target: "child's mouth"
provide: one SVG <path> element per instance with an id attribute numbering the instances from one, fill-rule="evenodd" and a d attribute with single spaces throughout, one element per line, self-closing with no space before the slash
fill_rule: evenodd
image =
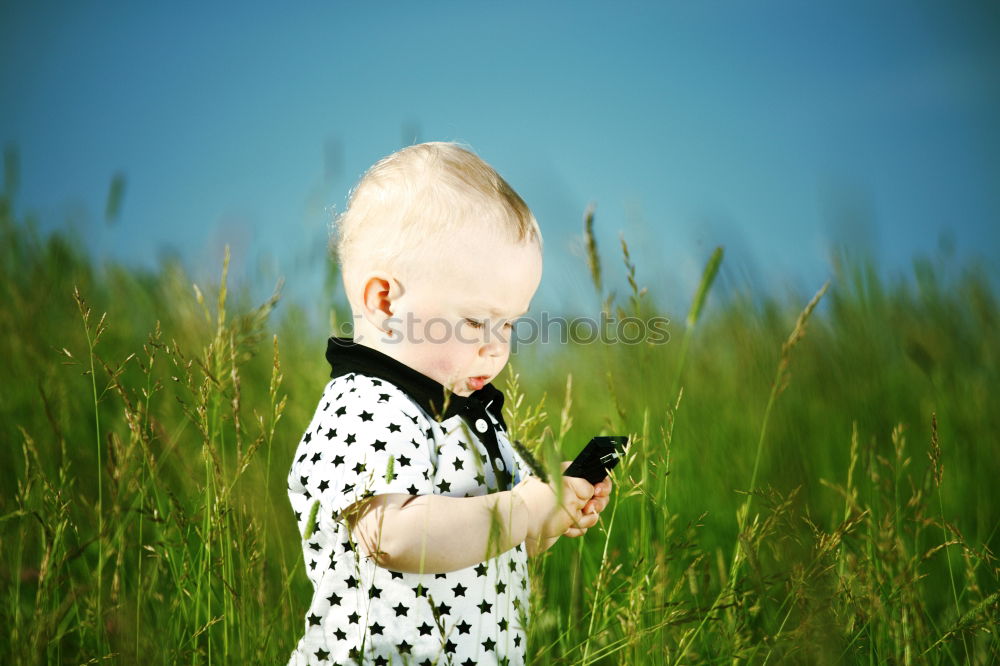
<path id="1" fill-rule="evenodd" d="M 467 385 L 469 390 L 474 392 L 480 390 L 487 382 L 489 378 L 488 376 L 481 376 L 477 377 L 474 377 L 467 380 Z"/>

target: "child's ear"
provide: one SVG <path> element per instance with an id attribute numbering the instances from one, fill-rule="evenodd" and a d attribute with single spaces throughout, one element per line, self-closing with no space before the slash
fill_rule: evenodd
<path id="1" fill-rule="evenodd" d="M 402 295 L 402 287 L 394 277 L 384 272 L 373 272 L 366 276 L 363 283 L 363 292 L 362 296 L 364 313 L 365 317 L 378 329 L 383 330 L 387 328 L 386 319 L 393 316 L 395 310 L 394 303 Z"/>

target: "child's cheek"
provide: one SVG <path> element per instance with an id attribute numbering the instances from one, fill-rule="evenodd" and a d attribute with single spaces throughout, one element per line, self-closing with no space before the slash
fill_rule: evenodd
<path id="1" fill-rule="evenodd" d="M 437 352 L 432 360 L 432 367 L 436 376 L 440 378 L 447 378 L 450 385 L 456 377 L 457 370 L 449 349 L 443 345 L 434 351 Z"/>

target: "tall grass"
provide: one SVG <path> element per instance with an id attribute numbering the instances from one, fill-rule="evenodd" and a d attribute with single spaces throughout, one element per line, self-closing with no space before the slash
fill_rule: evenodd
<path id="1" fill-rule="evenodd" d="M 551 471 L 599 431 L 631 434 L 630 453 L 614 475 L 615 496 L 598 529 L 575 541 L 564 540 L 533 562 L 530 663 L 989 663 L 998 659 L 998 567 L 992 553 L 1000 543 L 997 439 L 1000 423 L 990 395 L 998 383 L 997 306 L 987 278 L 971 266 L 958 278 L 943 279 L 943 266 L 921 259 L 909 280 L 886 284 L 868 265 L 840 262 L 826 294 L 789 301 L 713 292 L 715 277 L 726 273 L 721 248 L 710 257 L 682 332 L 666 345 L 565 345 L 536 363 L 532 348 L 520 351 L 507 378 L 507 416 L 514 436 L 542 456 Z M 274 317 L 279 294 L 257 306 L 229 288 L 225 261 L 217 285 L 193 286 L 176 263 L 151 272 L 93 263 L 62 233 L 44 235 L 15 211 L 11 186 L 0 200 L 0 349 L 4 390 L 0 410 L 0 550 L 2 653 L 8 663 L 283 663 L 299 636 L 310 591 L 284 486 L 290 458 L 327 375 L 322 341 L 303 336 L 303 308 L 282 302 L 283 317 Z M 613 281 L 594 238 L 592 209 L 586 224 L 588 260 L 601 309 L 621 315 L 656 315 L 625 241 L 620 246 L 629 295 L 622 305 L 604 286 Z"/>
<path id="2" fill-rule="evenodd" d="M 995 341 L 987 342 L 987 327 L 995 318 L 995 302 L 982 275 L 972 270 L 948 292 L 936 285 L 924 261 L 918 299 L 904 283 L 888 298 L 866 269 L 861 292 L 857 267 L 842 264 L 832 286 L 833 306 L 805 332 L 827 284 L 780 330 L 783 310 L 768 302 L 760 309 L 735 299 L 707 323 L 703 347 L 692 347 L 696 371 L 644 391 L 635 386 L 640 366 L 647 376 L 681 376 L 696 317 L 688 317 L 679 356 L 622 346 L 607 353 L 577 347 L 565 351 L 566 366 L 576 356 L 574 384 L 591 397 L 577 438 L 616 424 L 604 414 L 622 415 L 634 442 L 628 462 L 616 475 L 619 493 L 605 532 L 601 555 L 563 548 L 538 561 L 541 614 L 533 626 L 533 641 L 543 657 L 574 663 L 700 663 L 724 661 L 834 663 L 992 663 L 1000 654 L 995 631 L 998 616 L 997 569 L 991 550 L 997 542 L 998 511 L 990 480 L 997 472 L 997 456 L 968 457 L 975 449 L 995 449 L 992 410 L 965 411 L 986 396 L 984 377 L 997 378 Z M 913 352 L 914 336 L 941 336 L 953 328 L 990 350 L 973 358 L 951 343 L 928 349 L 927 354 L 952 361 L 949 393 L 920 376 L 930 362 Z M 559 572 L 589 568 L 589 594 L 603 603 L 589 605 L 564 589 Z M 691 311 L 700 312 L 722 256 L 718 249 L 709 259 Z M 941 460 L 946 456 L 962 469 L 955 499 L 945 499 Z M 948 411 L 953 447 L 941 447 L 935 412 Z M 921 435 L 923 452 L 915 465 L 905 433 L 916 430 Z M 590 619 L 583 625 L 563 620 L 566 606 Z M 885 406 L 903 404 L 899 418 L 914 420 L 893 422 Z M 682 384 L 683 401 L 660 390 Z M 961 573 L 951 565 L 955 557 L 966 563 Z M 870 429 L 862 446 L 859 423 Z M 663 408 L 649 412 L 653 395 Z M 609 577 L 616 592 L 604 596 Z M 863 320 L 865 336 L 855 334 Z"/>

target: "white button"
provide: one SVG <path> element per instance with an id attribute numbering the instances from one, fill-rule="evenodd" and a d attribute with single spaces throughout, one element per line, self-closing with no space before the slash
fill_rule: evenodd
<path id="1" fill-rule="evenodd" d="M 487 422 L 481 418 L 476 420 L 475 425 L 476 430 L 481 433 L 485 433 L 488 427 Z"/>
<path id="2" fill-rule="evenodd" d="M 497 457 L 494 462 L 495 465 L 498 469 L 506 471 L 506 465 L 503 459 Z"/>

